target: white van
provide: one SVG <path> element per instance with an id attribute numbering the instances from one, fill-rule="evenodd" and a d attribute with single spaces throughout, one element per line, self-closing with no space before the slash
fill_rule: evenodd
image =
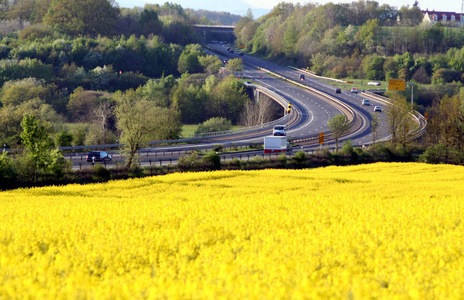
<path id="1" fill-rule="evenodd" d="M 273 129 L 273 136 L 286 136 L 286 126 L 284 125 L 275 125 Z"/>

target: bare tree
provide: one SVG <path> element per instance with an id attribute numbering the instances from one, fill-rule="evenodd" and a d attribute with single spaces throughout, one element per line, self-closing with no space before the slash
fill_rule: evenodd
<path id="1" fill-rule="evenodd" d="M 107 143 L 107 135 L 109 122 L 108 122 L 110 118 L 113 114 L 113 106 L 111 101 L 107 98 L 102 98 L 98 99 L 98 103 L 93 109 L 92 115 L 91 119 L 92 119 L 94 124 L 98 126 L 101 131 L 101 137 L 103 138 L 102 143 L 105 144 Z"/>
<path id="2" fill-rule="evenodd" d="M 372 139 L 374 146 L 379 136 L 380 123 L 381 124 L 378 111 L 373 113 L 371 113 L 371 125 Z"/>
<path id="3" fill-rule="evenodd" d="M 272 121 L 276 115 L 279 111 L 279 107 L 273 100 L 266 96 L 263 96 L 259 101 L 247 103 L 239 118 L 239 124 L 246 126 L 253 126 L 263 124 Z"/>

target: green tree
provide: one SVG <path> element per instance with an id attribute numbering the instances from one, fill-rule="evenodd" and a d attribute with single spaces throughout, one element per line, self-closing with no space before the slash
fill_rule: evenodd
<path id="1" fill-rule="evenodd" d="M 243 63 L 242 59 L 238 58 L 234 59 L 230 59 L 225 67 L 227 71 L 228 71 L 234 75 L 235 75 L 236 72 L 240 72 L 243 71 Z"/>
<path id="2" fill-rule="evenodd" d="M 75 35 L 81 34 L 95 36 L 99 34 L 106 35 L 111 34 L 114 30 L 115 25 L 119 14 L 119 9 L 113 0 L 81 0 L 77 1 L 73 0 L 57 0 L 48 11 L 44 18 L 44 22 L 49 25 L 64 31 L 69 34 Z"/>
<path id="3" fill-rule="evenodd" d="M 345 115 L 336 115 L 328 121 L 328 126 L 330 129 L 336 145 L 336 151 L 338 151 L 338 143 L 340 138 L 349 131 L 351 125 Z"/>
<path id="4" fill-rule="evenodd" d="M 219 73 L 219 71 L 223 66 L 223 64 L 218 57 L 219 56 L 211 55 L 207 55 L 205 56 L 201 56 L 198 58 L 200 64 L 203 68 L 204 72 L 210 75 Z"/>
<path id="5" fill-rule="evenodd" d="M 149 101 L 144 99 L 139 96 L 133 90 L 129 90 L 124 93 L 118 92 L 113 96 L 116 102 L 115 113 L 117 120 L 117 128 L 120 132 L 120 142 L 124 144 L 123 150 L 123 154 L 126 158 L 126 168 L 130 168 L 135 166 L 135 158 L 137 153 L 141 147 L 151 141 L 159 139 L 178 138 L 181 129 L 181 125 L 179 121 L 179 113 L 168 109 L 155 106 Z"/>
<path id="6" fill-rule="evenodd" d="M 199 61 L 199 57 L 206 55 L 201 45 L 197 44 L 188 44 L 185 48 L 181 54 L 178 61 L 178 71 L 182 74 L 188 71 L 190 73 L 197 73 L 202 71 L 202 67 Z"/>
<path id="7" fill-rule="evenodd" d="M 21 139 L 25 149 L 23 156 L 30 159 L 28 166 L 32 168 L 27 172 L 31 174 L 33 180 L 37 181 L 39 175 L 44 176 L 50 176 L 54 178 L 62 178 L 65 169 L 69 164 L 65 161 L 63 156 L 58 149 L 51 151 L 54 146 L 54 142 L 49 133 L 49 126 L 36 117 L 25 114 L 21 123 L 23 130 L 21 133 Z"/>

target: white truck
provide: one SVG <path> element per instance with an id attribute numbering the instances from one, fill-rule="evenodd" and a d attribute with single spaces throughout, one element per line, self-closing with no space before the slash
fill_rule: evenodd
<path id="1" fill-rule="evenodd" d="M 291 147 L 287 140 L 287 136 L 267 136 L 265 137 L 264 138 L 264 153 L 269 153 L 284 152 L 291 151 Z"/>

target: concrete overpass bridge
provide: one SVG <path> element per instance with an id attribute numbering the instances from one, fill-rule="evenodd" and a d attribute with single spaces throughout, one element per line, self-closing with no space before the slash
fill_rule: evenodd
<path id="1" fill-rule="evenodd" d="M 204 25 L 196 24 L 192 27 L 203 35 L 205 43 L 216 41 L 225 41 L 231 43 L 235 41 L 235 37 L 233 33 L 235 26 L 218 25 Z"/>

